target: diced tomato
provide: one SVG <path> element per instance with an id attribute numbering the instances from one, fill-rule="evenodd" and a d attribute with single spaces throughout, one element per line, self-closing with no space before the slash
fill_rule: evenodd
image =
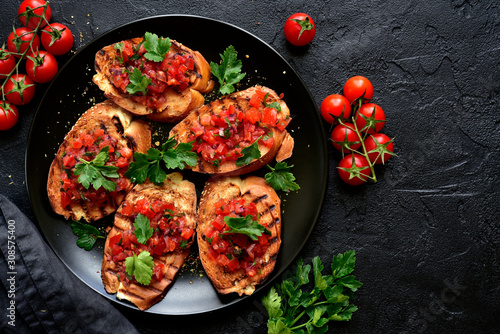
<path id="1" fill-rule="evenodd" d="M 74 156 L 66 154 L 63 158 L 63 166 L 68 169 L 74 166 L 76 162 Z"/>
<path id="2" fill-rule="evenodd" d="M 194 231 L 193 229 L 185 227 L 182 231 L 181 234 L 181 238 L 185 240 L 187 240 L 193 235 Z"/>
<path id="3" fill-rule="evenodd" d="M 210 261 L 216 262 L 219 255 L 220 254 L 216 252 L 216 251 L 211 248 L 210 247 L 207 253 L 208 257 Z"/>
<path id="4" fill-rule="evenodd" d="M 233 240 L 233 243 L 241 247 L 242 248 L 246 248 L 248 243 L 248 236 L 247 236 L 243 234 L 236 234 Z"/>
<path id="5" fill-rule="evenodd" d="M 247 267 L 246 270 L 246 274 L 248 277 L 252 277 L 256 275 L 257 274 L 257 270 L 253 267 Z"/>
<path id="6" fill-rule="evenodd" d="M 231 271 L 233 271 L 239 267 L 239 261 L 235 258 L 233 257 L 227 264 L 228 269 Z"/>
<path id="7" fill-rule="evenodd" d="M 249 108 L 251 109 L 247 110 L 246 115 L 247 120 L 253 124 L 260 121 L 262 116 L 258 109 L 254 108 Z"/>
<path id="8" fill-rule="evenodd" d="M 230 259 L 225 255 L 227 254 L 219 254 L 217 258 L 217 263 L 222 266 L 227 266 L 230 261 Z"/>
<path id="9" fill-rule="evenodd" d="M 218 215 L 212 222 L 212 226 L 217 230 L 221 231 L 225 226 L 226 225 L 224 219 L 221 215 Z"/>
<path id="10" fill-rule="evenodd" d="M 280 131 L 284 131 L 288 124 L 290 123 L 291 119 L 292 118 L 286 118 L 288 119 L 277 122 L 276 126 Z"/>
<path id="11" fill-rule="evenodd" d="M 277 118 L 277 113 L 276 109 L 267 107 L 267 108 L 264 109 L 264 117 L 262 121 L 263 123 L 268 125 L 273 126 L 275 125 L 278 119 Z"/>
<path id="12" fill-rule="evenodd" d="M 122 147 L 119 151 L 119 152 L 123 158 L 129 159 L 132 158 L 133 154 L 133 150 L 128 147 Z"/>
<path id="13" fill-rule="evenodd" d="M 80 137 L 81 137 L 82 143 L 83 146 L 87 147 L 91 147 L 93 145 L 94 141 L 94 139 L 92 135 L 86 133 L 82 133 Z"/>
<path id="14" fill-rule="evenodd" d="M 254 219 L 256 218 L 258 211 L 255 203 L 254 202 L 250 202 L 245 208 L 245 212 L 244 215 L 252 215 Z"/>
<path id="15" fill-rule="evenodd" d="M 121 239 L 122 239 L 122 235 L 119 233 L 115 234 L 111 239 L 110 237 L 109 244 L 111 246 L 115 244 L 119 244 Z"/>
<path id="16" fill-rule="evenodd" d="M 174 251 L 177 245 L 177 243 L 173 239 L 169 237 L 165 237 L 166 245 L 166 250 L 171 252 Z"/>
<path id="17" fill-rule="evenodd" d="M 151 252 L 152 254 L 159 255 L 163 254 L 164 251 L 167 246 L 164 238 L 163 237 L 159 237 L 157 238 L 150 238 L 150 240 L 154 240 L 155 244 L 153 248 L 152 246 Z"/>
<path id="18" fill-rule="evenodd" d="M 159 227 L 161 232 L 164 233 L 168 228 L 168 219 L 163 217 L 158 222 L 158 227 Z"/>
<path id="19" fill-rule="evenodd" d="M 69 179 L 63 179 L 63 181 L 62 188 L 65 192 L 71 188 L 71 180 Z"/>
<path id="20" fill-rule="evenodd" d="M 126 253 L 124 252 L 120 252 L 113 256 L 113 262 L 115 262 L 116 263 L 124 260 L 128 257 Z"/>
<path id="21" fill-rule="evenodd" d="M 71 199 L 67 192 L 61 192 L 61 206 L 64 208 L 70 204 L 71 204 Z"/>
<path id="22" fill-rule="evenodd" d="M 118 253 L 123 252 L 123 247 L 120 246 L 116 244 L 111 245 L 112 253 L 114 255 L 120 254 Z"/>
<path id="23" fill-rule="evenodd" d="M 121 168 L 128 166 L 129 162 L 128 159 L 122 156 L 123 157 L 118 158 L 115 164 L 116 167 Z"/>
<path id="24" fill-rule="evenodd" d="M 268 240 L 267 236 L 263 234 L 260 236 L 258 236 L 258 241 L 260 245 L 267 245 L 269 243 Z"/>
<path id="25" fill-rule="evenodd" d="M 105 132 L 104 129 L 98 128 L 100 129 L 96 129 L 93 134 L 93 138 L 96 140 L 104 135 Z"/>
<path id="26" fill-rule="evenodd" d="M 161 263 L 155 263 L 154 267 L 153 268 L 153 273 L 152 278 L 153 276 L 156 281 L 161 281 L 163 277 L 163 273 L 164 265 Z"/>
<path id="27" fill-rule="evenodd" d="M 262 91 L 262 90 L 259 89 L 255 91 L 256 95 L 258 95 L 261 100 L 264 101 L 265 97 L 267 93 Z"/>
<path id="28" fill-rule="evenodd" d="M 205 234 L 206 238 L 212 239 L 214 236 L 216 232 L 217 231 L 210 226 L 208 226 L 205 230 Z"/>
<path id="29" fill-rule="evenodd" d="M 123 178 L 119 178 L 118 182 L 117 183 L 118 187 L 122 190 L 127 188 L 129 186 L 130 182 L 128 179 Z"/>
<path id="30" fill-rule="evenodd" d="M 250 100 L 249 103 L 251 106 L 255 108 L 259 108 L 260 104 L 262 101 L 258 94 L 254 94 Z"/>
<path id="31" fill-rule="evenodd" d="M 81 148 L 83 144 L 81 140 L 79 139 L 77 139 L 73 141 L 73 148 L 77 149 Z"/>
<path id="32" fill-rule="evenodd" d="M 195 62 L 194 59 L 190 58 L 186 58 L 185 64 L 188 70 L 193 70 L 195 66 Z"/>

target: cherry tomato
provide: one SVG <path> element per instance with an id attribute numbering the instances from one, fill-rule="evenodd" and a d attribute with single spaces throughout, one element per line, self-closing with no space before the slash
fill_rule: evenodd
<path id="1" fill-rule="evenodd" d="M 3 49 L 0 49 L 0 79 L 2 79 L 6 78 L 9 73 L 14 69 L 16 65 L 16 61 L 14 57 L 9 53 Z"/>
<path id="2" fill-rule="evenodd" d="M 24 0 L 21 4 L 18 10 L 19 19 L 23 25 L 31 29 L 35 29 L 40 21 L 42 16 L 48 21 L 50 20 L 51 16 L 51 10 L 49 5 L 44 14 L 44 10 L 43 6 L 47 3 L 43 0 Z M 47 21 L 43 20 L 42 21 L 39 27 L 43 27 L 47 25 Z M 28 16 L 29 18 L 28 24 L 27 22 Z"/>
<path id="3" fill-rule="evenodd" d="M 350 103 L 363 96 L 363 101 L 366 102 L 370 100 L 373 96 L 373 86 L 369 80 L 365 77 L 361 76 L 354 76 L 347 80 L 344 86 L 343 90 L 344 96 L 348 99 Z"/>
<path id="4" fill-rule="evenodd" d="M 35 91 L 35 87 L 33 82 L 30 78 L 23 74 L 15 74 L 5 83 L 4 90 L 7 94 L 5 96 L 10 103 L 17 105 L 23 105 L 29 103 L 32 99 L 34 95 Z"/>
<path id="5" fill-rule="evenodd" d="M 288 18 L 285 23 L 284 28 L 284 33 L 287 40 L 292 44 L 298 46 L 303 46 L 311 42 L 314 37 L 316 32 L 316 28 L 314 22 L 310 16 L 306 14 L 302 13 L 295 13 Z"/>
<path id="6" fill-rule="evenodd" d="M 20 27 L 11 32 L 7 40 L 7 46 L 9 51 L 14 54 L 15 58 L 20 58 L 20 54 L 24 53 L 25 50 L 29 48 L 30 42 L 33 37 L 33 33 L 31 29 L 24 27 Z M 38 50 L 40 45 L 40 41 L 39 37 L 35 34 L 31 49 L 27 53 L 27 55 L 31 55 L 33 51 Z"/>
<path id="7" fill-rule="evenodd" d="M 351 111 L 351 107 L 349 101 L 343 96 L 339 94 L 333 94 L 328 96 L 322 101 L 320 109 L 323 119 L 330 124 L 337 123 L 335 118 L 341 118 L 346 119 L 350 117 Z"/>
<path id="8" fill-rule="evenodd" d="M 0 101 L 0 130 L 7 130 L 11 128 L 17 123 L 19 115 L 16 106 L 3 101 Z"/>
<path id="9" fill-rule="evenodd" d="M 388 151 L 392 152 L 394 151 L 393 142 L 389 137 L 384 134 L 380 133 L 376 133 L 371 135 L 366 139 L 364 143 L 368 157 L 372 163 L 377 164 L 383 164 L 393 155 L 390 153 L 384 153 Z"/>
<path id="10" fill-rule="evenodd" d="M 346 156 L 339 162 L 338 171 L 340 178 L 345 182 L 350 185 L 356 186 L 362 184 L 367 181 L 367 178 L 370 174 L 370 170 L 368 161 L 362 156 L 353 152 L 352 154 Z M 344 168 L 352 170 L 349 171 L 345 170 Z M 350 169 L 354 166 L 352 165 L 356 166 L 354 169 Z"/>
<path id="11" fill-rule="evenodd" d="M 360 131 L 365 132 L 371 134 L 380 131 L 383 127 L 385 123 L 385 114 L 381 107 L 373 103 L 369 103 L 361 106 L 358 111 L 355 119 L 356 125 Z"/>
<path id="12" fill-rule="evenodd" d="M 40 36 L 41 42 L 44 48 L 48 51 L 54 55 L 61 55 L 65 54 L 70 51 L 74 43 L 74 39 L 72 34 L 69 28 L 62 24 L 58 23 L 52 23 L 45 27 L 42 31 Z"/>
<path id="13" fill-rule="evenodd" d="M 331 138 L 333 145 L 338 151 L 343 152 L 349 152 L 349 148 L 353 150 L 357 149 L 361 146 L 361 142 L 358 136 L 354 130 L 354 125 L 351 123 L 344 123 L 343 125 L 341 124 L 337 125 L 333 130 L 331 134 Z"/>
<path id="14" fill-rule="evenodd" d="M 26 62 L 26 72 L 29 78 L 33 81 L 39 83 L 46 83 L 52 80 L 57 73 L 58 69 L 58 65 L 56 59 L 52 54 L 45 51 L 39 51 L 38 54 L 28 58 Z"/>

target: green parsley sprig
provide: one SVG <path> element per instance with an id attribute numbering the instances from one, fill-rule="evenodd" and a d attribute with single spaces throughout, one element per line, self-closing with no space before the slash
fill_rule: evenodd
<path id="1" fill-rule="evenodd" d="M 259 159 L 261 157 L 261 153 L 259 149 L 258 143 L 262 136 L 260 136 L 255 142 L 248 146 L 242 149 L 241 152 L 243 155 L 236 160 L 236 166 L 244 166 L 250 164 L 251 161 L 255 159 Z"/>
<path id="2" fill-rule="evenodd" d="M 118 167 L 106 165 L 105 164 L 109 159 L 109 146 L 104 146 L 93 160 L 89 161 L 79 158 L 80 163 L 75 166 L 74 174 L 79 176 L 77 181 L 87 189 L 92 185 L 95 190 L 98 190 L 101 186 L 108 191 L 115 191 L 117 183 L 105 178 L 119 178 L 119 174 L 117 173 Z"/>
<path id="3" fill-rule="evenodd" d="M 230 217 L 228 216 L 224 217 L 225 224 L 231 229 L 222 233 L 237 233 L 246 235 L 253 240 L 258 240 L 258 237 L 264 233 L 269 235 L 272 233 L 268 229 L 258 223 L 258 221 L 254 221 L 252 215 L 248 215 L 245 217 Z"/>
<path id="4" fill-rule="evenodd" d="M 296 271 L 285 280 L 271 288 L 267 295 L 262 298 L 262 302 L 269 315 L 268 334 L 289 333 L 324 333 L 328 331 L 327 322 L 332 321 L 347 321 L 351 319 L 352 315 L 358 308 L 350 303 L 353 295 L 362 285 L 352 274 L 355 264 L 355 251 L 353 250 L 333 257 L 331 268 L 331 275 L 323 275 L 322 272 L 324 268 L 319 257 L 315 257 L 312 261 L 313 280 L 310 285 L 309 275 L 311 271 L 311 265 L 304 265 L 302 259 L 298 259 Z M 304 287 L 314 285 L 310 291 L 305 291 Z M 301 319 L 304 315 L 308 315 L 308 320 Z"/>
<path id="5" fill-rule="evenodd" d="M 105 238 L 101 234 L 99 230 L 93 226 L 88 224 L 84 224 L 78 221 L 74 221 L 70 224 L 74 234 L 78 237 L 77 242 L 77 246 L 82 248 L 88 251 L 91 250 L 94 245 L 99 238 Z"/>
<path id="6" fill-rule="evenodd" d="M 129 76 L 130 83 L 127 85 L 126 89 L 129 94 L 135 94 L 140 92 L 144 95 L 148 94 L 147 93 L 147 87 L 151 84 L 152 80 L 145 75 L 143 75 L 140 69 L 136 68 L 134 68 L 132 72 Z"/>
<path id="7" fill-rule="evenodd" d="M 152 273 L 152 269 L 154 266 L 153 258 L 148 251 L 143 251 L 137 255 L 133 252 L 131 257 L 130 256 L 125 259 L 126 275 L 134 276 L 137 281 L 141 284 L 145 285 L 149 285 L 151 281 Z"/>
<path id="8" fill-rule="evenodd" d="M 300 186 L 295 182 L 296 178 L 290 171 L 294 166 L 292 165 L 288 166 L 286 162 L 277 162 L 274 168 L 269 165 L 266 166 L 272 171 L 265 174 L 265 180 L 273 189 L 277 191 L 279 190 L 288 192 L 291 191 L 295 191 L 300 189 Z"/>
<path id="9" fill-rule="evenodd" d="M 154 33 L 146 32 L 144 36 L 144 47 L 146 51 L 144 57 L 149 60 L 156 62 L 162 62 L 170 50 L 171 44 L 170 38 L 166 38 L 160 37 Z"/>
<path id="10" fill-rule="evenodd" d="M 179 143 L 176 147 L 176 142 L 175 137 L 171 137 L 162 145 L 161 150 L 154 148 L 149 148 L 146 154 L 134 152 L 134 161 L 129 164 L 129 168 L 125 174 L 132 182 L 140 184 L 149 178 L 151 182 L 157 185 L 162 185 L 167 175 L 165 169 L 174 169 L 176 168 L 183 169 L 187 166 L 195 166 L 197 162 L 197 156 L 195 152 L 192 152 L 192 144 L 188 143 Z"/>
<path id="11" fill-rule="evenodd" d="M 232 93 L 235 90 L 234 85 L 240 81 L 245 77 L 245 73 L 241 73 L 242 65 L 242 61 L 237 58 L 237 53 L 233 45 L 229 45 L 226 49 L 223 54 L 220 54 L 221 60 L 220 64 L 212 62 L 210 64 L 212 74 L 217 78 L 220 85 L 218 92 L 223 95 Z"/>
<path id="12" fill-rule="evenodd" d="M 135 219 L 134 222 L 133 226 L 135 227 L 135 238 L 136 236 L 138 242 L 142 244 L 146 244 L 148 239 L 153 235 L 154 230 L 150 225 L 150 220 L 145 216 L 143 214 L 139 213 Z"/>

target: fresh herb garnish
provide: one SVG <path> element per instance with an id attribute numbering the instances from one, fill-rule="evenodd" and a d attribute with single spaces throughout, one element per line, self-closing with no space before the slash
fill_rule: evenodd
<path id="1" fill-rule="evenodd" d="M 277 112 L 281 112 L 281 106 L 279 102 L 277 101 L 269 103 L 266 102 L 268 97 L 269 97 L 269 93 L 266 93 L 264 97 L 263 103 L 265 107 L 273 108 L 276 109 Z"/>
<path id="2" fill-rule="evenodd" d="M 124 63 L 123 54 L 123 50 L 124 44 L 120 42 L 121 43 L 115 43 L 114 45 L 114 49 L 119 51 L 120 56 L 116 55 L 116 58 L 120 61 L 118 62 L 122 64 Z"/>
<path id="3" fill-rule="evenodd" d="M 144 36 L 144 47 L 147 52 L 144 55 L 145 58 L 156 62 L 162 62 L 169 51 L 171 46 L 171 42 L 169 38 L 158 37 L 158 35 L 152 33 L 146 32 Z"/>
<path id="4" fill-rule="evenodd" d="M 143 251 L 137 256 L 133 251 L 132 256 L 130 256 L 125 259 L 126 273 L 131 276 L 133 275 L 137 281 L 141 284 L 145 285 L 149 285 L 152 275 L 152 269 L 154 266 L 153 258 L 148 251 Z"/>
<path id="5" fill-rule="evenodd" d="M 261 155 L 259 148 L 258 143 L 262 136 L 260 136 L 256 141 L 249 146 L 246 147 L 241 150 L 241 152 L 243 155 L 236 160 L 236 166 L 243 166 L 247 165 L 254 159 L 258 159 L 262 156 Z"/>
<path id="6" fill-rule="evenodd" d="M 110 180 L 106 179 L 106 177 L 111 178 L 119 178 L 119 174 L 117 173 L 118 167 L 105 165 L 105 164 L 109 159 L 109 146 L 104 146 L 93 160 L 89 161 L 79 158 L 80 163 L 75 166 L 74 174 L 79 176 L 77 181 L 87 189 L 92 185 L 96 191 L 102 186 L 109 191 L 114 191 L 116 188 L 116 183 Z"/>
<path id="7" fill-rule="evenodd" d="M 262 302 L 269 315 L 268 326 L 268 333 L 318 333 L 324 333 L 328 331 L 327 322 L 332 321 L 347 321 L 351 319 L 352 315 L 358 308 L 350 303 L 353 295 L 362 285 L 351 273 L 354 269 L 355 263 L 355 250 L 334 256 L 331 267 L 332 275 L 322 275 L 323 268 L 320 257 L 316 257 L 312 260 L 313 280 L 314 287 L 309 292 L 302 290 L 309 282 L 310 265 L 304 265 L 301 258 L 297 263 L 297 268 L 295 274 L 290 275 L 287 279 L 271 288 L 267 295 L 262 298 Z M 310 318 L 306 321 L 298 322 L 305 314 Z"/>
<path id="8" fill-rule="evenodd" d="M 161 150 L 154 148 L 149 148 L 146 154 L 135 152 L 134 155 L 134 161 L 130 163 L 129 168 L 125 174 L 132 182 L 142 184 L 148 177 L 155 185 L 162 185 L 166 177 L 166 173 L 163 169 L 176 169 L 174 168 L 184 169 L 186 165 L 195 166 L 197 162 L 197 157 L 195 152 L 192 152 L 192 144 L 186 143 L 180 143 L 176 146 L 175 137 L 171 137 L 162 145 Z"/>
<path id="9" fill-rule="evenodd" d="M 140 213 L 139 213 L 135 219 L 134 222 L 133 226 L 135 227 L 135 238 L 136 236 L 138 242 L 142 244 L 146 244 L 147 240 L 152 236 L 154 231 L 152 227 L 150 225 L 150 221 L 147 217 Z"/>
<path id="10" fill-rule="evenodd" d="M 129 76 L 130 83 L 127 85 L 126 89 L 129 94 L 135 94 L 141 91 L 143 95 L 146 95 L 146 90 L 148 86 L 149 85 L 150 85 L 152 80 L 146 76 L 142 74 L 141 70 L 135 67 L 133 71 Z"/>
<path id="11" fill-rule="evenodd" d="M 232 93 L 235 89 L 233 85 L 239 82 L 245 77 L 245 73 L 241 73 L 242 64 L 241 60 L 237 59 L 237 53 L 232 45 L 231 45 L 226 48 L 223 54 L 220 54 L 221 59 L 221 63 L 219 64 L 212 62 L 210 63 L 211 69 L 212 74 L 217 78 L 220 85 L 219 89 L 219 93 L 224 95 Z"/>
<path id="12" fill-rule="evenodd" d="M 279 190 L 288 192 L 289 191 L 295 191 L 300 189 L 300 186 L 295 182 L 295 177 L 290 171 L 293 165 L 288 166 L 286 162 L 277 162 L 274 168 L 269 165 L 266 166 L 272 171 L 265 174 L 265 180 L 273 189 L 277 191 Z"/>
<path id="13" fill-rule="evenodd" d="M 237 233 L 246 235 L 253 240 L 258 240 L 258 237 L 262 235 L 263 233 L 268 234 L 272 233 L 268 229 L 258 223 L 258 221 L 254 221 L 252 215 L 248 215 L 245 217 L 230 217 L 228 216 L 224 217 L 225 224 L 231 229 L 222 233 Z"/>
<path id="14" fill-rule="evenodd" d="M 84 224 L 78 221 L 72 221 L 71 226 L 73 232 L 78 238 L 76 244 L 80 247 L 88 251 L 92 249 L 98 238 L 105 238 L 101 234 L 99 230 L 93 226 L 88 224 Z"/>

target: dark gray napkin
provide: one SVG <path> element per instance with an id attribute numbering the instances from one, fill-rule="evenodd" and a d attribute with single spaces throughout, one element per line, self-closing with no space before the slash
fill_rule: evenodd
<path id="1" fill-rule="evenodd" d="M 107 300 L 94 291 L 68 270 L 46 243 L 33 223 L 11 202 L 4 196 L 0 194 L 0 277 L 1 281 L 0 288 L 1 311 L 0 326 L 2 333 L 120 333 L 127 334 L 138 333 L 135 327 Z"/>

